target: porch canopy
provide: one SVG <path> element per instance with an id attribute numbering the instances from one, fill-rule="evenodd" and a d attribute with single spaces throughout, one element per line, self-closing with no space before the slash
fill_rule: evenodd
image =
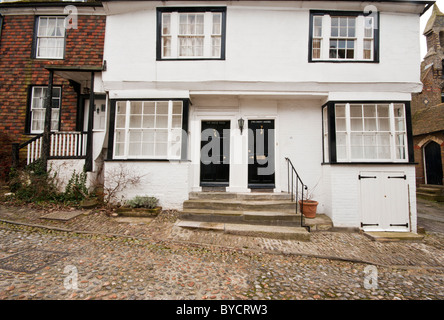
<path id="1" fill-rule="evenodd" d="M 70 81 L 76 83 L 80 86 L 82 84 L 89 89 L 89 111 L 88 118 L 87 141 L 86 151 L 85 170 L 90 172 L 92 169 L 92 152 L 93 142 L 92 138 L 93 128 L 94 106 L 94 83 L 95 73 L 103 71 L 104 67 L 88 66 L 63 66 L 59 65 L 55 66 L 52 65 L 44 67 L 49 71 L 49 77 L 47 95 L 47 100 L 45 120 L 45 125 L 46 139 L 44 133 L 42 149 L 43 148 L 42 156 L 47 159 L 49 156 L 49 143 L 50 145 L 49 137 L 51 118 L 50 106 L 49 102 L 52 101 L 52 94 L 53 80 L 54 74 Z"/>

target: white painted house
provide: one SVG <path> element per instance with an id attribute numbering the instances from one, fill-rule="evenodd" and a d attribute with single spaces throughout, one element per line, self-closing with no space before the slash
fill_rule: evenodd
<path id="1" fill-rule="evenodd" d="M 355 227 L 367 230 L 416 231 L 415 173 L 410 112 L 411 94 L 421 91 L 419 27 L 420 16 L 434 1 L 113 1 L 103 1 L 107 17 L 104 56 L 106 66 L 95 92 L 106 93 L 107 107 L 106 134 L 94 143 L 96 157 L 102 149 L 107 153 L 104 168 L 105 185 L 115 169 L 123 167 L 142 176 L 141 184 L 123 190 L 120 195 L 126 198 L 142 195 L 157 196 L 165 209 L 180 209 L 190 193 L 206 187 L 221 187 L 228 192 L 245 193 L 260 188 L 276 193 L 288 192 L 288 174 L 286 157 L 290 159 L 302 179 L 319 202 L 318 212 L 328 215 L 336 227 Z"/>

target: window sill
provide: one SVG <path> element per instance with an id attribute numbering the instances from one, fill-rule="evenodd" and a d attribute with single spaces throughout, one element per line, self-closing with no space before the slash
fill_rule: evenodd
<path id="1" fill-rule="evenodd" d="M 338 162 L 332 163 L 326 162 L 322 162 L 321 165 L 416 165 L 419 163 L 413 162 L 372 162 L 368 161 L 370 162 Z"/>
<path id="2" fill-rule="evenodd" d="M 309 59 L 308 62 L 311 63 L 371 63 L 375 64 L 379 63 L 379 60 L 317 60 Z"/>
<path id="3" fill-rule="evenodd" d="M 225 61 L 225 58 L 212 58 L 198 57 L 196 58 L 159 58 L 155 60 L 157 61 Z"/>
<path id="4" fill-rule="evenodd" d="M 189 162 L 192 160 L 184 159 L 141 159 L 143 158 L 139 159 L 131 158 L 129 159 L 106 159 L 103 161 L 108 162 L 180 162 Z"/>

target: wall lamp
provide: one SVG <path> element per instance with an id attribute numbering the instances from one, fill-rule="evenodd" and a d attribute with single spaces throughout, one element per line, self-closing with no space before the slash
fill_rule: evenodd
<path id="1" fill-rule="evenodd" d="M 241 133 L 241 135 L 244 127 L 245 120 L 243 118 L 239 118 L 241 119 L 238 119 L 238 125 Z"/>

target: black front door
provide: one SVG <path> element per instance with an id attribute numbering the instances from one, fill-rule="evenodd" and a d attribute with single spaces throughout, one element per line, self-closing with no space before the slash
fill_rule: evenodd
<path id="1" fill-rule="evenodd" d="M 258 188 L 267 189 L 275 187 L 275 145 L 274 124 L 274 120 L 249 120 L 248 125 L 248 187 L 253 189 Z"/>
<path id="2" fill-rule="evenodd" d="M 424 149 L 425 163 L 427 179 L 427 184 L 442 185 L 443 183 L 443 172 L 441 156 L 441 146 L 437 143 L 432 141 L 426 145 Z"/>
<path id="3" fill-rule="evenodd" d="M 201 140 L 201 154 L 200 177 L 200 186 L 219 186 L 223 187 L 229 185 L 230 133 L 230 121 L 202 121 Z"/>

